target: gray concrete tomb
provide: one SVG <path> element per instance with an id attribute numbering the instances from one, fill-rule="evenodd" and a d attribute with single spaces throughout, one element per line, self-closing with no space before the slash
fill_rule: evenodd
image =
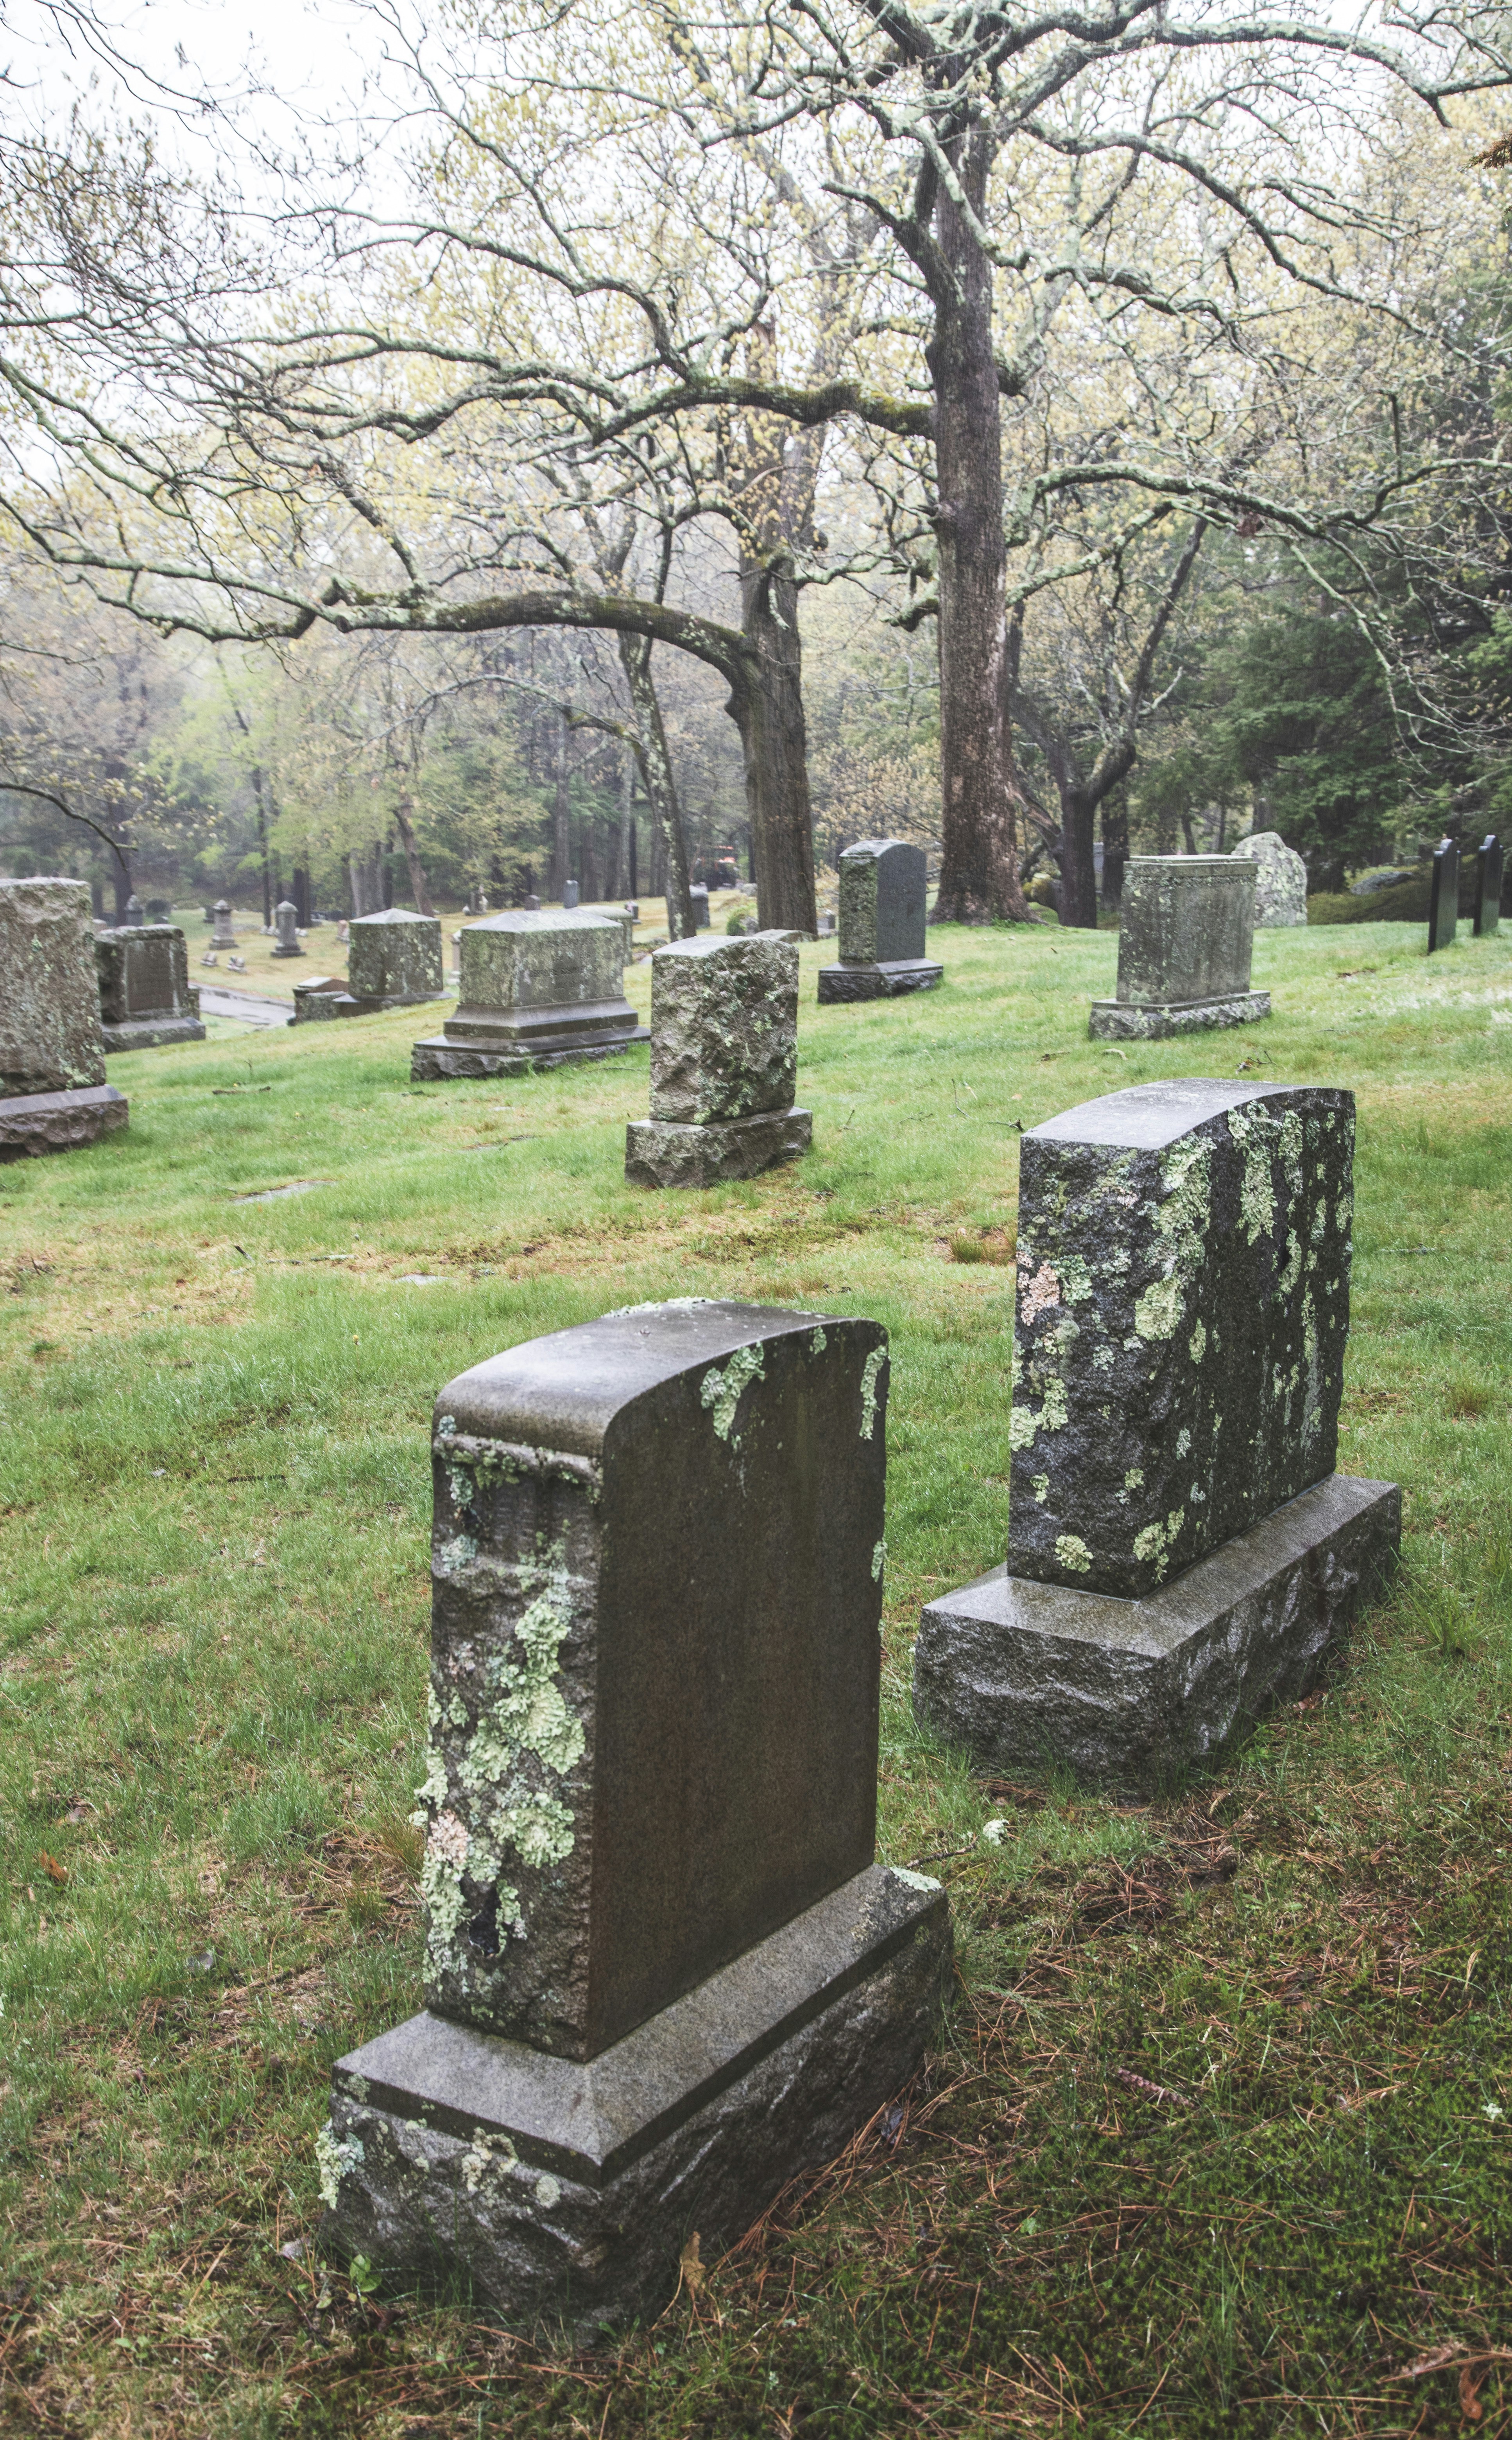
<path id="1" fill-rule="evenodd" d="M 823 1004 L 892 996 L 938 986 L 944 967 L 926 956 L 927 860 L 923 850 L 898 839 L 862 840 L 844 851 L 839 861 L 839 964 L 819 969 L 818 1000 Z"/>
<path id="2" fill-rule="evenodd" d="M 105 1057 L 90 892 L 83 883 L 68 878 L 39 876 L 0 882 L 0 1161 L 78 1148 L 126 1126 L 130 1110 L 126 1098 L 105 1081 Z"/>
<path id="3" fill-rule="evenodd" d="M 798 950 L 791 942 L 760 933 L 749 936 L 701 936 L 662 946 L 652 956 L 650 1116 L 627 1127 L 626 1175 L 629 1182 L 654 1187 L 697 1187 L 750 1176 L 806 1153 L 811 1142 L 811 1113 L 794 1105 L 797 1050 Z"/>
<path id="4" fill-rule="evenodd" d="M 615 1054 L 648 1036 L 623 995 L 625 926 L 622 918 L 577 909 L 559 912 L 503 911 L 465 928 L 461 944 L 460 1003 L 440 1034 L 415 1044 L 411 1075 L 417 1082 L 443 1077 L 508 1075 Z"/>
<path id="5" fill-rule="evenodd" d="M 1022 1144 L 1007 1566 L 927 1607 L 916 1650 L 915 1700 L 919 1716 L 992 1769 L 1063 1763 L 1087 1779 L 1147 1790 L 1216 1752 L 1274 1703 L 1305 1695 L 1360 1605 L 1384 1583 L 1400 1539 L 1398 1489 L 1335 1474 L 1351 1255 L 1354 1097 L 1339 1089 L 1186 1080 L 1131 1087 L 1080 1106 L 1026 1133 Z"/>
<path id="6" fill-rule="evenodd" d="M 1128 862 L 1121 905 L 1115 1000 L 1092 1002 L 1088 1032 L 1097 1040 L 1157 1039 L 1253 1021 L 1270 1014 L 1270 994 L 1251 989 L 1257 862 L 1240 856 L 1133 856 Z"/>
<path id="7" fill-rule="evenodd" d="M 516 1347 L 454 1380 L 436 1403 L 431 1737 L 423 1787 L 424 2010 L 336 2063 L 320 2156 L 329 2250 L 367 2259 L 385 2280 L 465 2279 L 474 2299 L 517 2326 L 561 2321 L 579 2338 L 666 2300 L 692 2235 L 710 2261 L 796 2173 L 824 2162 L 918 2065 L 951 1965 L 950 1914 L 937 1883 L 875 1864 L 887 1357 L 884 1332 L 867 1320 L 691 1300 L 631 1309 Z M 710 1566 L 711 1515 L 743 1564 Z"/>
<path id="8" fill-rule="evenodd" d="M 187 944 L 183 929 L 167 924 L 116 928 L 97 936 L 95 943 L 104 1050 L 113 1053 L 207 1038 L 200 1016 L 199 992 L 188 983 Z"/>

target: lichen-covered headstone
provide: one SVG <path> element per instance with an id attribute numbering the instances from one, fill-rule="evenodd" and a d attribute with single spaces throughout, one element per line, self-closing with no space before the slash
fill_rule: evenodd
<path id="1" fill-rule="evenodd" d="M 1474 937 L 1487 936 L 1498 931 L 1503 881 L 1503 850 L 1499 835 L 1488 834 L 1477 852 L 1476 889 L 1473 926 Z"/>
<path id="2" fill-rule="evenodd" d="M 187 945 L 183 929 L 165 924 L 113 929 L 98 937 L 95 942 L 104 1049 L 111 1053 L 205 1039 L 205 1030 L 200 1019 L 199 993 L 188 983 Z"/>
<path id="3" fill-rule="evenodd" d="M 689 899 L 696 932 L 709 929 L 709 892 L 705 884 L 692 884 L 689 889 Z"/>
<path id="4" fill-rule="evenodd" d="M 1096 1040 L 1155 1039 L 1254 1021 L 1270 1014 L 1270 994 L 1251 988 L 1257 865 L 1247 857 L 1205 856 L 1132 856 L 1128 863 L 1121 903 L 1116 998 L 1093 1001 L 1088 1030 Z"/>
<path id="5" fill-rule="evenodd" d="M 90 891 L 82 882 L 41 876 L 0 882 L 0 1160 L 76 1148 L 127 1125 L 128 1103 L 115 1087 L 107 1085 Z"/>
<path id="6" fill-rule="evenodd" d="M 652 1186 L 701 1186 L 753 1175 L 807 1151 L 811 1141 L 811 1114 L 794 1106 L 797 1050 L 798 950 L 787 940 L 761 935 L 697 938 L 667 944 L 652 955 L 650 1117 L 627 1126 L 626 1175 L 630 1182 Z"/>
<path id="7" fill-rule="evenodd" d="M 581 2330 L 660 2303 L 694 2230 L 707 2254 L 742 2231 L 792 2174 L 828 2158 L 916 2064 L 949 1961 L 949 1920 L 938 1886 L 874 1864 L 884 1471 L 885 1335 L 869 1321 L 692 1301 L 633 1309 L 517 1348 L 450 1383 L 436 1405 L 431 1739 L 421 1803 L 426 2010 L 337 2063 L 321 2158 L 332 2250 L 365 2257 L 387 2279 L 448 2275 L 516 2323 L 564 2313 Z M 741 1564 L 709 1565 L 711 1515 Z"/>
<path id="8" fill-rule="evenodd" d="M 1235 856 L 1254 862 L 1257 870 L 1254 922 L 1255 929 L 1307 925 L 1307 869 L 1305 861 L 1275 831 L 1253 834 L 1233 851 Z"/>
<path id="9" fill-rule="evenodd" d="M 362 1014 L 418 1003 L 444 996 L 440 919 L 399 908 L 353 920 L 348 930 L 348 995 Z"/>
<path id="10" fill-rule="evenodd" d="M 128 898 L 125 913 L 125 924 L 131 926 L 141 926 L 147 922 L 147 914 L 143 903 L 133 890 Z"/>
<path id="11" fill-rule="evenodd" d="M 1432 856 L 1428 940 L 1429 954 L 1443 949 L 1454 941 L 1457 927 L 1459 882 L 1459 853 L 1457 846 L 1446 836 Z"/>
<path id="12" fill-rule="evenodd" d="M 232 912 L 228 902 L 222 899 L 216 903 L 212 914 L 212 933 L 210 945 L 213 950 L 231 949 L 237 945 Z"/>
<path id="13" fill-rule="evenodd" d="M 286 959 L 304 956 L 305 952 L 297 937 L 298 913 L 293 901 L 286 900 L 279 903 L 275 911 L 276 944 L 271 953 L 275 957 Z"/>
<path id="14" fill-rule="evenodd" d="M 625 926 L 621 918 L 587 910 L 531 912 L 508 909 L 465 928 L 461 941 L 460 1002 L 440 1034 L 414 1045 L 411 1075 L 416 1081 L 454 1076 L 508 1075 L 616 1053 L 648 1036 L 623 995 Z"/>
<path id="15" fill-rule="evenodd" d="M 1023 1136 L 1021 1164 L 1007 1569 L 929 1607 L 916 1660 L 916 1700 L 932 1724 L 1004 1767 L 1051 1755 L 1090 1775 L 1136 1785 L 1199 1758 L 1281 1695 L 1303 1692 L 1365 1587 L 1382 1579 L 1400 1527 L 1396 1487 L 1347 1481 L 1334 1474 L 1349 1292 L 1354 1114 L 1352 1095 L 1335 1088 L 1183 1080 L 1131 1087 L 1072 1110 Z"/>
<path id="16" fill-rule="evenodd" d="M 843 852 L 839 861 L 839 964 L 820 969 L 817 998 L 824 1004 L 896 996 L 937 986 L 943 977 L 943 966 L 926 957 L 927 860 L 923 850 L 897 839 L 861 840 Z"/>

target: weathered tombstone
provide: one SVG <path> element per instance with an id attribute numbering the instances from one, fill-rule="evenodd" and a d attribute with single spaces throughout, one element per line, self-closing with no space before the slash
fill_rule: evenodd
<path id="1" fill-rule="evenodd" d="M 652 958 L 650 1116 L 627 1127 L 626 1175 L 629 1182 L 654 1187 L 696 1187 L 756 1175 L 809 1149 L 812 1114 L 793 1105 L 797 1050 L 798 954 L 792 943 L 759 935 L 684 940 L 657 949 Z"/>
<path id="2" fill-rule="evenodd" d="M 284 959 L 305 956 L 305 952 L 297 938 L 297 910 L 291 900 L 283 900 L 275 910 L 275 924 L 276 934 L 276 942 L 271 953 L 275 957 Z"/>
<path id="3" fill-rule="evenodd" d="M 333 1021 L 340 1014 L 337 1002 L 347 996 L 346 984 L 338 978 L 312 977 L 294 984 L 294 1014 L 288 1020 L 291 1025 L 314 1021 Z"/>
<path id="4" fill-rule="evenodd" d="M 818 1000 L 825 1004 L 896 996 L 937 986 L 944 968 L 926 957 L 927 860 L 923 850 L 899 840 L 863 840 L 845 850 L 839 860 L 839 964 L 819 969 Z"/>
<path id="5" fill-rule="evenodd" d="M 95 941 L 104 1050 L 109 1053 L 205 1039 L 205 1029 L 200 1020 L 199 995 L 187 982 L 187 948 L 183 930 L 167 924 L 109 930 Z"/>
<path id="6" fill-rule="evenodd" d="M 576 910 L 579 904 L 579 884 L 575 880 L 569 880 L 564 887 L 562 904 L 564 911 Z"/>
<path id="7" fill-rule="evenodd" d="M 1476 889 L 1473 926 L 1474 938 L 1494 934 L 1499 928 L 1501 901 L 1503 882 L 1503 849 L 1498 834 L 1487 834 L 1477 853 Z"/>
<path id="8" fill-rule="evenodd" d="M 886 1338 L 872 1321 L 689 1300 L 635 1308 L 514 1348 L 451 1382 L 436 1406 L 431 1742 L 422 1788 L 425 2009 L 336 2063 L 320 2157 L 329 2250 L 398 2278 L 453 2276 L 514 2324 L 565 2316 L 581 2334 L 662 2302 L 695 2233 L 706 2257 L 742 2232 L 792 2174 L 828 2159 L 917 2065 L 950 1965 L 950 1917 L 937 1884 L 875 1862 Z M 708 1517 L 742 1565 L 710 1566 Z"/>
<path id="9" fill-rule="evenodd" d="M 201 960 L 202 967 L 219 967 L 219 954 L 212 950 L 206 950 L 202 954 Z"/>
<path id="10" fill-rule="evenodd" d="M 445 996 L 442 969 L 440 920 L 401 909 L 392 909 L 352 921 L 348 936 L 348 994 L 363 1012 L 419 1004 Z"/>
<path id="11" fill-rule="evenodd" d="M 1428 953 L 1432 954 L 1454 942 L 1457 927 L 1459 881 L 1459 855 L 1457 846 L 1446 837 L 1433 853 L 1428 936 Z"/>
<path id="12" fill-rule="evenodd" d="M 1255 929 L 1307 925 L 1307 869 L 1305 861 L 1275 831 L 1254 834 L 1233 850 L 1234 856 L 1254 862 L 1257 872 L 1254 921 Z"/>
<path id="13" fill-rule="evenodd" d="M 825 912 L 819 916 L 819 932 L 822 937 L 829 937 L 835 935 L 836 925 L 836 918 L 832 913 Z"/>
<path id="14" fill-rule="evenodd" d="M 1250 988 L 1257 866 L 1250 860 L 1229 856 L 1135 856 L 1128 862 L 1121 906 L 1116 999 L 1092 1002 L 1089 1032 L 1096 1040 L 1154 1039 L 1257 1020 L 1270 1014 L 1270 994 Z"/>
<path id="15" fill-rule="evenodd" d="M 213 950 L 235 948 L 236 940 L 231 908 L 225 899 L 216 902 L 213 911 L 213 928 L 210 945 Z"/>
<path id="16" fill-rule="evenodd" d="M 638 923 L 640 919 L 640 909 L 638 902 L 633 899 L 627 899 L 624 903 L 624 912 L 630 919 L 631 924 Z"/>
<path id="17" fill-rule="evenodd" d="M 535 913 L 508 909 L 469 926 L 462 939 L 460 1002 L 439 1034 L 414 1045 L 411 1074 L 415 1082 L 459 1076 L 515 1075 L 569 1062 L 605 1057 L 649 1037 L 623 995 L 624 927 L 622 919 L 583 910 Z"/>
<path id="18" fill-rule="evenodd" d="M 148 922 L 154 924 L 170 922 L 172 913 L 171 900 L 153 896 L 146 902 L 146 917 Z"/>
<path id="19" fill-rule="evenodd" d="M 695 930 L 706 930 L 709 926 L 709 894 L 707 887 L 703 884 L 693 884 L 688 890 Z"/>
<path id="20" fill-rule="evenodd" d="M 1348 1315 L 1354 1105 L 1344 1090 L 1186 1080 L 1136 1086 L 1080 1106 L 1025 1134 L 1022 1145 L 1007 1566 L 927 1607 L 915 1654 L 917 1715 L 992 1770 L 1062 1763 L 1086 1779 L 1147 1790 L 1214 1752 L 1272 1704 L 1304 1695 L 1358 1607 L 1380 1588 L 1400 1541 L 1398 1489 L 1333 1472 Z"/>
<path id="21" fill-rule="evenodd" d="M 133 890 L 128 897 L 125 910 L 124 924 L 131 927 L 141 927 L 147 921 L 146 909 L 143 903 Z"/>
<path id="22" fill-rule="evenodd" d="M 0 1161 L 76 1148 L 126 1126 L 130 1105 L 115 1086 L 107 1085 L 91 900 L 87 885 L 71 879 L 41 876 L 0 882 Z"/>
<path id="23" fill-rule="evenodd" d="M 532 892 L 526 894 L 523 902 L 523 910 L 540 913 L 542 906 L 542 902 L 538 894 Z"/>
<path id="24" fill-rule="evenodd" d="M 452 954 L 451 962 L 451 970 L 454 976 L 458 975 L 460 971 L 460 947 L 462 932 L 459 928 L 451 934 Z"/>

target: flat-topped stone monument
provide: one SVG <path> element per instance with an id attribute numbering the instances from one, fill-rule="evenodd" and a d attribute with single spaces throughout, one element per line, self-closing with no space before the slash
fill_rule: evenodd
<path id="1" fill-rule="evenodd" d="M 844 851 L 839 861 L 839 964 L 819 969 L 818 999 L 825 1004 L 895 996 L 935 987 L 943 978 L 943 966 L 926 957 L 927 860 L 923 850 L 896 839 L 860 841 Z"/>
<path id="2" fill-rule="evenodd" d="M 1501 902 L 1503 881 L 1503 850 L 1499 835 L 1492 834 L 1486 835 L 1477 854 L 1473 937 L 1485 937 L 1499 930 Z"/>
<path id="3" fill-rule="evenodd" d="M 1254 1021 L 1270 1015 L 1270 994 L 1251 989 L 1257 866 L 1252 859 L 1230 856 L 1135 856 L 1128 862 L 1121 905 L 1116 998 L 1092 1002 L 1089 1032 L 1095 1040 L 1156 1039 Z"/>
<path id="4" fill-rule="evenodd" d="M 1457 926 L 1459 885 L 1459 852 L 1456 845 L 1446 836 L 1432 855 L 1428 941 L 1428 952 L 1432 954 L 1446 947 L 1455 940 Z"/>
<path id="5" fill-rule="evenodd" d="M 166 923 L 111 929 L 95 940 L 104 1050 L 111 1053 L 205 1039 L 205 1028 L 201 1021 L 199 993 L 188 983 L 187 943 L 183 930 Z"/>
<path id="6" fill-rule="evenodd" d="M 105 1078 L 105 1062 L 90 892 L 84 884 L 69 878 L 39 877 L 0 882 L 0 1161 L 77 1148 L 127 1125 L 129 1103 Z"/>
<path id="7" fill-rule="evenodd" d="M 1353 1097 L 1343 1090 L 1185 1080 L 1135 1086 L 1083 1105 L 1025 1134 L 1022 1144 L 1007 1567 L 928 1606 L 916 1652 L 916 1706 L 924 1720 L 994 1769 L 1062 1762 L 1086 1778 L 1147 1788 L 1213 1752 L 1272 1704 L 1306 1693 L 1359 1606 L 1384 1582 L 1400 1537 L 1397 1488 L 1334 1473 L 1351 1254 Z"/>
<path id="8" fill-rule="evenodd" d="M 1233 851 L 1234 856 L 1254 862 L 1257 871 L 1254 923 L 1256 929 L 1307 925 L 1307 869 L 1305 861 L 1276 832 L 1254 833 Z"/>
<path id="9" fill-rule="evenodd" d="M 657 1187 L 695 1187 L 752 1176 L 807 1152 L 811 1142 L 811 1113 L 794 1106 L 797 1049 L 798 950 L 790 941 L 760 933 L 748 936 L 704 937 L 669 943 L 652 955 L 650 1117 L 627 1125 L 626 1177 L 632 1183 Z"/>
<path id="10" fill-rule="evenodd" d="M 295 985 L 295 1023 L 377 1014 L 386 1010 L 422 1004 L 447 996 L 442 969 L 442 934 L 440 919 L 397 908 L 352 920 L 347 930 L 347 986 L 331 990 L 327 978 L 314 978 L 309 986 Z"/>
<path id="11" fill-rule="evenodd" d="M 515 1075 L 569 1062 L 611 1056 L 648 1037 L 623 994 L 624 926 L 621 919 L 586 910 L 528 912 L 509 909 L 471 925 L 462 933 L 460 1003 L 440 1034 L 414 1045 L 411 1076 L 417 1081 L 457 1076 Z"/>
<path id="12" fill-rule="evenodd" d="M 937 1884 L 875 1865 L 886 1379 L 886 1335 L 871 1321 L 693 1300 L 631 1309 L 519 1347 L 461 1375 L 436 1402 L 431 1742 L 422 1789 L 425 2009 L 337 2063 L 320 2156 L 329 2250 L 365 2257 L 387 2279 L 454 2277 L 515 2325 L 563 2318 L 580 2334 L 663 2302 L 695 2233 L 706 2260 L 740 2234 L 792 2175 L 829 2158 L 916 2067 L 950 1968 L 949 1911 Z M 710 1564 L 711 1515 L 743 1564 Z"/>

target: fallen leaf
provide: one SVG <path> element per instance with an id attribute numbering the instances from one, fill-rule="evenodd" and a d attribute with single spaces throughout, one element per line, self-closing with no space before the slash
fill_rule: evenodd
<path id="1" fill-rule="evenodd" d="M 1470 2364 L 1467 2363 L 1461 2367 L 1459 2381 L 1459 2396 L 1461 2411 L 1467 2419 L 1473 2423 L 1481 2419 L 1484 2412 L 1477 2395 L 1479 2383 Z"/>
<path id="2" fill-rule="evenodd" d="M 694 2232 L 682 2251 L 680 2261 L 683 2281 L 690 2294 L 696 2295 L 702 2287 L 706 2271 L 702 2260 L 700 2234 Z"/>
<path id="3" fill-rule="evenodd" d="M 66 1884 L 69 1876 L 66 1867 L 46 1851 L 41 1851 L 39 1860 L 43 1869 L 53 1882 L 60 1887 Z"/>

